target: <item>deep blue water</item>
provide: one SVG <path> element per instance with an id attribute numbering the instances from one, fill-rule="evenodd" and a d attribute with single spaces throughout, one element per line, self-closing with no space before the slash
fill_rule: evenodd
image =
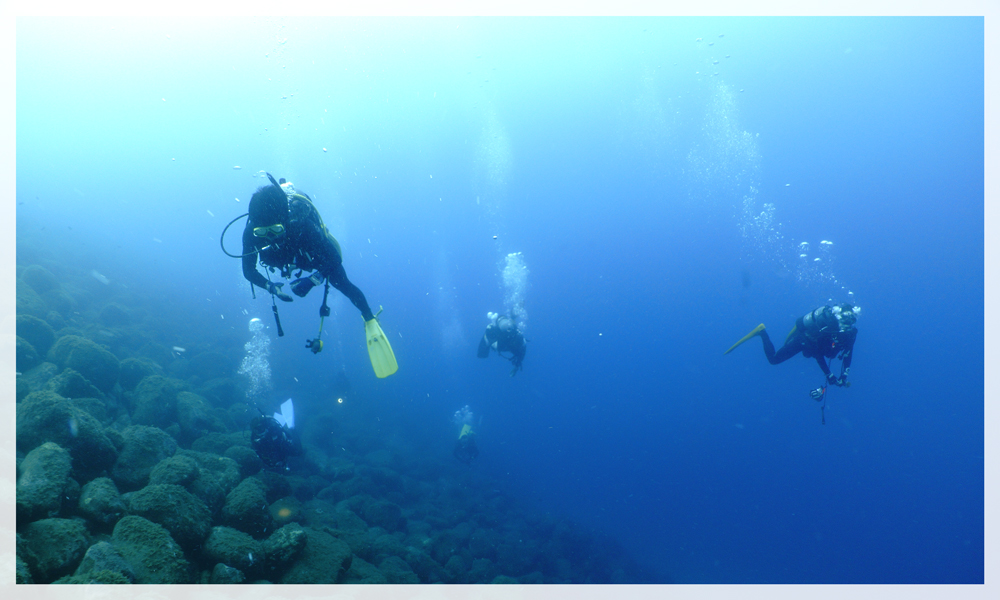
<path id="1" fill-rule="evenodd" d="M 288 395 L 319 402 L 342 367 L 353 385 L 347 401 L 371 403 L 388 419 L 406 419 L 414 447 L 447 454 L 456 432 L 450 416 L 465 404 L 477 415 L 481 456 L 476 467 L 530 507 L 564 516 L 618 539 L 642 564 L 675 582 L 982 583 L 984 578 L 983 261 L 984 239 L 984 22 L 982 18 L 862 18 L 60 19 L 19 19 L 17 23 L 17 223 L 19 239 L 44 239 L 71 263 L 170 299 L 177 311 L 163 316 L 166 331 L 183 319 L 203 323 L 205 332 L 245 331 L 250 316 L 271 320 L 268 298 L 252 299 L 237 262 L 220 252 L 219 235 L 225 223 L 243 213 L 264 169 L 309 193 L 344 250 L 346 271 L 381 315 L 401 367 L 397 375 L 377 381 L 368 365 L 359 314 L 339 295 L 324 331 L 327 350 L 314 358 L 301 344 L 316 331 L 317 294 L 280 308 L 286 337 L 272 339 L 273 407 Z M 768 366 L 755 339 L 725 357 L 721 352 L 761 321 L 779 342 L 798 316 L 831 301 L 852 300 L 863 308 L 849 388 L 830 389 L 825 423 L 807 391 L 822 382 L 811 358 Z M 504 361 L 474 357 L 488 311 L 504 309 L 504 256 L 520 251 L 528 272 L 524 295 L 529 346 L 523 372 L 509 379 Z M 237 251 L 240 223 L 226 240 Z"/>

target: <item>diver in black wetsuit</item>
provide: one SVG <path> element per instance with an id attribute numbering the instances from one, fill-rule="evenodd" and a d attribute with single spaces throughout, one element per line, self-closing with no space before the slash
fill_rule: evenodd
<path id="1" fill-rule="evenodd" d="M 273 417 L 263 415 L 253 418 L 251 424 L 251 447 L 267 467 L 274 469 L 288 471 L 288 456 L 302 454 L 301 442 L 294 434 L 293 430 L 281 424 Z"/>
<path id="2" fill-rule="evenodd" d="M 518 370 L 522 369 L 522 364 L 526 351 L 526 342 L 513 317 L 508 315 L 500 315 L 490 312 L 487 316 L 491 321 L 479 343 L 477 354 L 479 358 L 488 358 L 491 348 L 497 351 L 498 355 L 509 359 L 514 366 L 514 368 L 509 375 L 514 376 Z M 511 357 L 506 357 L 501 353 L 510 351 Z"/>
<path id="3" fill-rule="evenodd" d="M 849 386 L 848 377 L 853 355 L 853 349 L 858 332 L 854 325 L 860 313 L 860 308 L 847 304 L 820 307 L 797 319 L 795 326 L 786 338 L 784 345 L 776 351 L 762 323 L 723 354 L 727 354 L 741 344 L 755 336 L 761 337 L 765 354 L 770 364 L 778 364 L 787 360 L 800 352 L 807 358 L 815 358 L 826 378 L 827 384 L 842 386 Z M 831 373 L 826 359 L 833 359 L 839 356 L 842 360 L 840 377 Z M 817 397 L 815 389 L 812 396 Z"/>
<path id="4" fill-rule="evenodd" d="M 277 268 L 283 278 L 290 278 L 293 271 L 317 271 L 311 275 L 294 280 L 290 287 L 296 295 L 303 297 L 316 285 L 324 280 L 341 292 L 360 310 L 366 322 L 375 318 L 364 295 L 348 278 L 342 264 L 342 253 L 339 243 L 327 230 L 317 210 L 308 195 L 295 191 L 293 186 L 282 179 L 281 185 L 268 175 L 273 185 L 259 187 L 251 198 L 247 223 L 242 236 L 243 246 L 242 266 L 244 277 L 253 284 L 264 289 L 285 302 L 291 302 L 292 298 L 281 290 L 285 283 L 276 283 L 260 274 L 255 267 L 258 261 L 273 273 Z"/>

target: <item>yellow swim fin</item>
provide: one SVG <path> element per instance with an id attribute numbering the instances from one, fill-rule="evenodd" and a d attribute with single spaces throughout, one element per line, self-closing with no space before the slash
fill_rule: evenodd
<path id="1" fill-rule="evenodd" d="M 388 339 L 379 324 L 377 319 L 374 318 L 365 322 L 365 330 L 369 356 L 377 378 L 384 378 L 396 372 L 398 368 L 397 362 Z"/>
<path id="2" fill-rule="evenodd" d="M 749 333 L 738 341 L 725 352 L 724 351 L 724 355 L 729 353 L 737 347 L 751 338 L 756 336 L 765 329 L 764 323 L 760 324 Z"/>

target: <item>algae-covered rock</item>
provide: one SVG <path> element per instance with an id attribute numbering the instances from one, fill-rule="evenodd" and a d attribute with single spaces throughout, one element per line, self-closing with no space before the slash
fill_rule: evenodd
<path id="1" fill-rule="evenodd" d="M 340 582 L 344 584 L 386 584 L 390 582 L 383 573 L 376 567 L 359 556 L 354 556 L 350 567 Z"/>
<path id="2" fill-rule="evenodd" d="M 225 456 L 232 459 L 239 465 L 242 477 L 248 477 L 257 474 L 263 467 L 263 463 L 257 454 L 253 449 L 243 446 L 233 446 L 225 451 Z"/>
<path id="3" fill-rule="evenodd" d="M 70 452 L 74 466 L 83 481 L 110 468 L 118 457 L 115 447 L 105 434 L 101 425 L 93 416 L 77 407 L 68 400 L 50 391 L 38 391 L 30 394 L 16 406 L 17 448 L 27 451 L 45 442 L 55 442 Z"/>
<path id="4" fill-rule="evenodd" d="M 267 559 L 269 575 L 282 570 L 299 557 L 306 544 L 307 539 L 303 528 L 297 523 L 290 523 L 274 531 L 263 543 L 263 550 Z"/>
<path id="5" fill-rule="evenodd" d="M 324 532 L 317 531 L 311 528 L 303 527 L 306 537 L 306 544 L 299 558 L 281 578 L 280 582 L 286 584 L 305 583 L 328 584 L 337 583 L 350 567 L 353 556 L 349 546 L 344 542 Z"/>
<path id="6" fill-rule="evenodd" d="M 201 543 L 210 532 L 211 514 L 203 502 L 178 484 L 155 484 L 144 487 L 130 496 L 128 507 L 130 514 L 140 516 L 163 526 L 181 547 L 192 548 Z"/>
<path id="7" fill-rule="evenodd" d="M 16 352 L 15 356 L 16 364 L 16 368 L 18 372 L 25 372 L 40 364 L 41 359 L 38 353 L 32 344 L 20 336 L 16 336 Z"/>
<path id="8" fill-rule="evenodd" d="M 120 489 L 128 491 L 139 489 L 147 484 L 151 471 L 160 461 L 173 455 L 178 450 L 175 440 L 158 428 L 135 425 L 126 428 L 123 432 L 124 446 L 112 470 L 112 477 Z"/>
<path id="9" fill-rule="evenodd" d="M 104 394 L 78 372 L 71 368 L 67 368 L 48 381 L 44 388 L 68 399 L 83 398 L 104 398 Z"/>
<path id="10" fill-rule="evenodd" d="M 83 557 L 89 544 L 86 528 L 81 521 L 73 519 L 50 518 L 32 522 L 22 529 L 22 535 L 25 543 L 31 551 L 26 559 L 37 583 L 48 583 L 73 572 Z"/>
<path id="11" fill-rule="evenodd" d="M 361 509 L 360 515 L 369 525 L 381 527 L 389 531 L 396 531 L 405 529 L 406 521 L 402 514 L 402 509 L 397 505 L 393 503 L 380 500 L 375 500 L 365 503 Z"/>
<path id="12" fill-rule="evenodd" d="M 95 343 L 85 338 L 74 335 L 65 335 L 56 340 L 48 354 L 48 360 L 64 368 L 68 367 L 77 371 L 104 393 L 110 392 L 117 381 L 119 373 L 119 361 L 112 353 Z"/>
<path id="13" fill-rule="evenodd" d="M 185 384 L 181 380 L 155 375 L 151 375 L 142 379 L 131 394 L 132 421 L 136 424 L 166 428 L 176 417 L 177 394 L 184 389 Z"/>
<path id="14" fill-rule="evenodd" d="M 106 477 L 100 477 L 89 482 L 83 486 L 78 504 L 78 512 L 98 529 L 109 528 L 115 524 L 125 514 L 126 508 L 117 488 L 112 480 Z"/>
<path id="15" fill-rule="evenodd" d="M 416 584 L 421 582 L 417 575 L 403 559 L 397 556 L 389 556 L 380 562 L 378 566 L 379 570 L 384 574 L 390 584 Z"/>
<path id="16" fill-rule="evenodd" d="M 226 428 L 222 422 L 211 413 L 211 408 L 202 396 L 189 392 L 179 392 L 176 397 L 176 413 L 177 421 L 180 427 L 182 439 L 192 441 L 210 432 L 225 432 Z"/>
<path id="17" fill-rule="evenodd" d="M 19 402 L 32 392 L 30 385 L 25 377 L 18 375 L 16 376 L 15 391 L 15 401 Z"/>
<path id="18" fill-rule="evenodd" d="M 191 449 L 195 451 L 214 454 L 224 454 L 231 446 L 242 445 L 248 447 L 250 443 L 249 434 L 249 430 L 230 433 L 212 432 L 205 435 L 195 440 L 191 445 Z"/>
<path id="19" fill-rule="evenodd" d="M 54 377 L 59 373 L 59 366 L 49 362 L 43 362 L 26 372 L 22 372 L 21 378 L 25 380 L 33 391 L 39 391 Z"/>
<path id="20" fill-rule="evenodd" d="M 113 326 L 117 327 L 127 325 L 132 321 L 132 314 L 128 309 L 116 303 L 109 303 L 102 308 L 98 316 L 98 320 L 105 326 Z"/>
<path id="21" fill-rule="evenodd" d="M 17 479 L 16 490 L 17 522 L 22 524 L 42 518 L 55 515 L 60 510 L 72 467 L 72 460 L 69 452 L 53 442 L 47 442 L 28 453 L 21 465 L 21 476 Z"/>
<path id="22" fill-rule="evenodd" d="M 140 358 L 130 357 L 120 361 L 120 366 L 119 383 L 123 390 L 130 391 L 134 390 L 139 383 L 146 377 L 152 375 L 164 375 L 161 367 L 151 360 L 147 358 Z"/>
<path id="23" fill-rule="evenodd" d="M 207 564 L 222 563 L 240 570 L 248 574 L 255 575 L 262 572 L 266 555 L 262 543 L 246 533 L 229 527 L 219 526 L 213 528 L 202 546 L 201 555 L 202 561 Z"/>
<path id="24" fill-rule="evenodd" d="M 259 480 L 252 478 L 246 478 L 227 495 L 225 504 L 222 510 L 222 523 L 228 526 L 246 532 L 255 537 L 261 537 L 271 525 L 271 520 L 266 497 L 264 484 Z"/>
<path id="25" fill-rule="evenodd" d="M 240 481 L 240 474 L 238 465 L 232 459 L 207 453 L 187 450 L 179 450 L 177 455 L 191 458 L 198 464 L 199 474 L 191 483 L 186 486 L 191 492 L 203 500 L 214 514 L 220 511 L 226 500 L 226 496 Z"/>
<path id="26" fill-rule="evenodd" d="M 112 544 L 106 541 L 100 541 L 89 547 L 80 564 L 74 573 L 74 577 L 89 577 L 103 580 L 108 578 L 102 572 L 111 572 L 120 576 L 125 581 L 98 581 L 104 583 L 131 583 L 136 579 L 131 565 L 116 551 Z M 68 583 L 87 583 L 87 581 L 73 581 Z"/>
<path id="27" fill-rule="evenodd" d="M 197 462 L 191 457 L 180 455 L 175 455 L 161 461 L 152 469 L 149 480 L 149 485 L 160 484 L 174 484 L 187 487 L 200 475 L 200 469 Z"/>
<path id="28" fill-rule="evenodd" d="M 489 583 L 494 584 L 519 584 L 518 580 L 506 575 L 498 575 Z"/>
<path id="29" fill-rule="evenodd" d="M 52 327 L 45 320 L 29 315 L 17 315 L 16 320 L 16 332 L 18 336 L 28 341 L 43 358 L 46 355 L 54 342 L 55 338 L 55 333 Z"/>
<path id="30" fill-rule="evenodd" d="M 34 583 L 27 563 L 22 559 L 20 555 L 16 555 L 16 563 L 15 584 L 27 584 Z"/>
<path id="31" fill-rule="evenodd" d="M 108 585 L 109 584 L 128 584 L 133 583 L 127 577 L 120 573 L 109 570 L 100 570 L 96 571 L 90 571 L 85 574 L 66 576 L 54 581 L 53 584 L 71 584 L 75 585 L 88 584 Z"/>
<path id="32" fill-rule="evenodd" d="M 45 268 L 39 265 L 30 265 L 22 270 L 20 274 L 20 279 L 38 293 L 41 294 L 59 287 L 59 282 L 55 275 Z"/>
<path id="33" fill-rule="evenodd" d="M 144 584 L 171 584 L 192 582 L 191 568 L 180 547 L 172 538 L 165 528 L 142 517 L 129 515 L 123 518 L 116 524 L 111 540 L 112 546 L 132 568 L 135 575 L 135 583 Z"/>
<path id="34" fill-rule="evenodd" d="M 30 315 L 35 317 L 42 318 L 47 314 L 48 310 L 44 301 L 41 297 L 31 286 L 19 281 L 16 287 L 16 315 Z"/>
<path id="35" fill-rule="evenodd" d="M 245 582 L 246 578 L 243 572 L 235 568 L 218 562 L 213 569 L 209 581 L 210 584 L 240 584 Z"/>

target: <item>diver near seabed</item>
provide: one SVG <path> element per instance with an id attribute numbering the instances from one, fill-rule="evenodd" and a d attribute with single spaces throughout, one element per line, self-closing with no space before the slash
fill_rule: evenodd
<path id="1" fill-rule="evenodd" d="M 471 425 L 473 418 L 472 413 L 467 405 L 454 414 L 454 423 L 462 425 L 460 433 L 453 450 L 453 454 L 457 460 L 467 465 L 471 465 L 472 461 L 478 457 L 479 451 L 476 442 L 476 434 Z"/>
<path id="2" fill-rule="evenodd" d="M 285 471 L 289 470 L 287 462 L 289 456 L 301 454 L 302 450 L 300 441 L 294 433 L 294 411 L 292 399 L 288 399 L 281 406 L 281 412 L 269 417 L 263 414 L 253 419 L 250 424 L 251 434 L 251 447 L 257 454 L 265 465 L 270 468 Z"/>
<path id="3" fill-rule="evenodd" d="M 776 352 L 763 323 L 759 325 L 729 348 L 724 354 L 728 354 L 737 347 L 753 337 L 761 337 L 765 354 L 770 364 L 778 364 L 787 360 L 800 352 L 807 358 L 815 358 L 825 377 L 825 384 L 819 388 L 811 390 L 810 395 L 818 401 L 825 400 L 826 385 L 850 386 L 848 379 L 853 355 L 853 349 L 858 331 L 855 324 L 860 314 L 860 307 L 846 304 L 819 307 L 796 320 L 795 325 L 789 333 L 783 346 Z M 841 372 L 839 378 L 832 373 L 826 359 L 832 359 L 841 358 Z"/>
<path id="4" fill-rule="evenodd" d="M 487 316 L 490 321 L 483 336 L 480 340 L 477 352 L 479 359 L 488 357 L 491 349 L 495 350 L 499 356 L 510 360 L 514 367 L 510 373 L 511 378 L 521 369 L 526 350 L 526 341 L 512 315 L 499 315 L 490 311 Z M 509 352 L 511 357 L 504 356 L 503 352 Z"/>
<path id="5" fill-rule="evenodd" d="M 242 259 L 243 275 L 252 284 L 270 292 L 279 338 L 283 334 L 274 297 L 290 303 L 293 299 L 282 290 L 284 282 L 272 282 L 269 275 L 277 270 L 284 279 L 291 279 L 293 271 L 298 271 L 289 288 L 298 296 L 303 298 L 315 285 L 324 284 L 323 304 L 320 309 L 320 326 L 317 338 L 306 341 L 306 347 L 314 353 L 320 353 L 323 345 L 321 338 L 324 318 L 330 315 L 327 299 L 330 285 L 342 292 L 360 311 L 364 320 L 369 357 L 377 377 L 384 378 L 396 372 L 398 366 L 390 344 L 360 289 L 348 280 L 342 263 L 343 255 L 338 241 L 330 234 L 312 200 L 303 192 L 297 192 L 292 184 L 282 179 L 280 183 L 267 173 L 271 184 L 258 188 L 252 196 L 247 214 L 236 218 L 227 225 L 220 239 L 223 251 L 229 256 Z M 225 233 L 231 225 L 244 216 L 249 216 L 242 236 L 243 252 L 240 256 L 229 253 L 223 243 Z M 257 261 L 264 267 L 266 278 L 256 268 Z"/>

